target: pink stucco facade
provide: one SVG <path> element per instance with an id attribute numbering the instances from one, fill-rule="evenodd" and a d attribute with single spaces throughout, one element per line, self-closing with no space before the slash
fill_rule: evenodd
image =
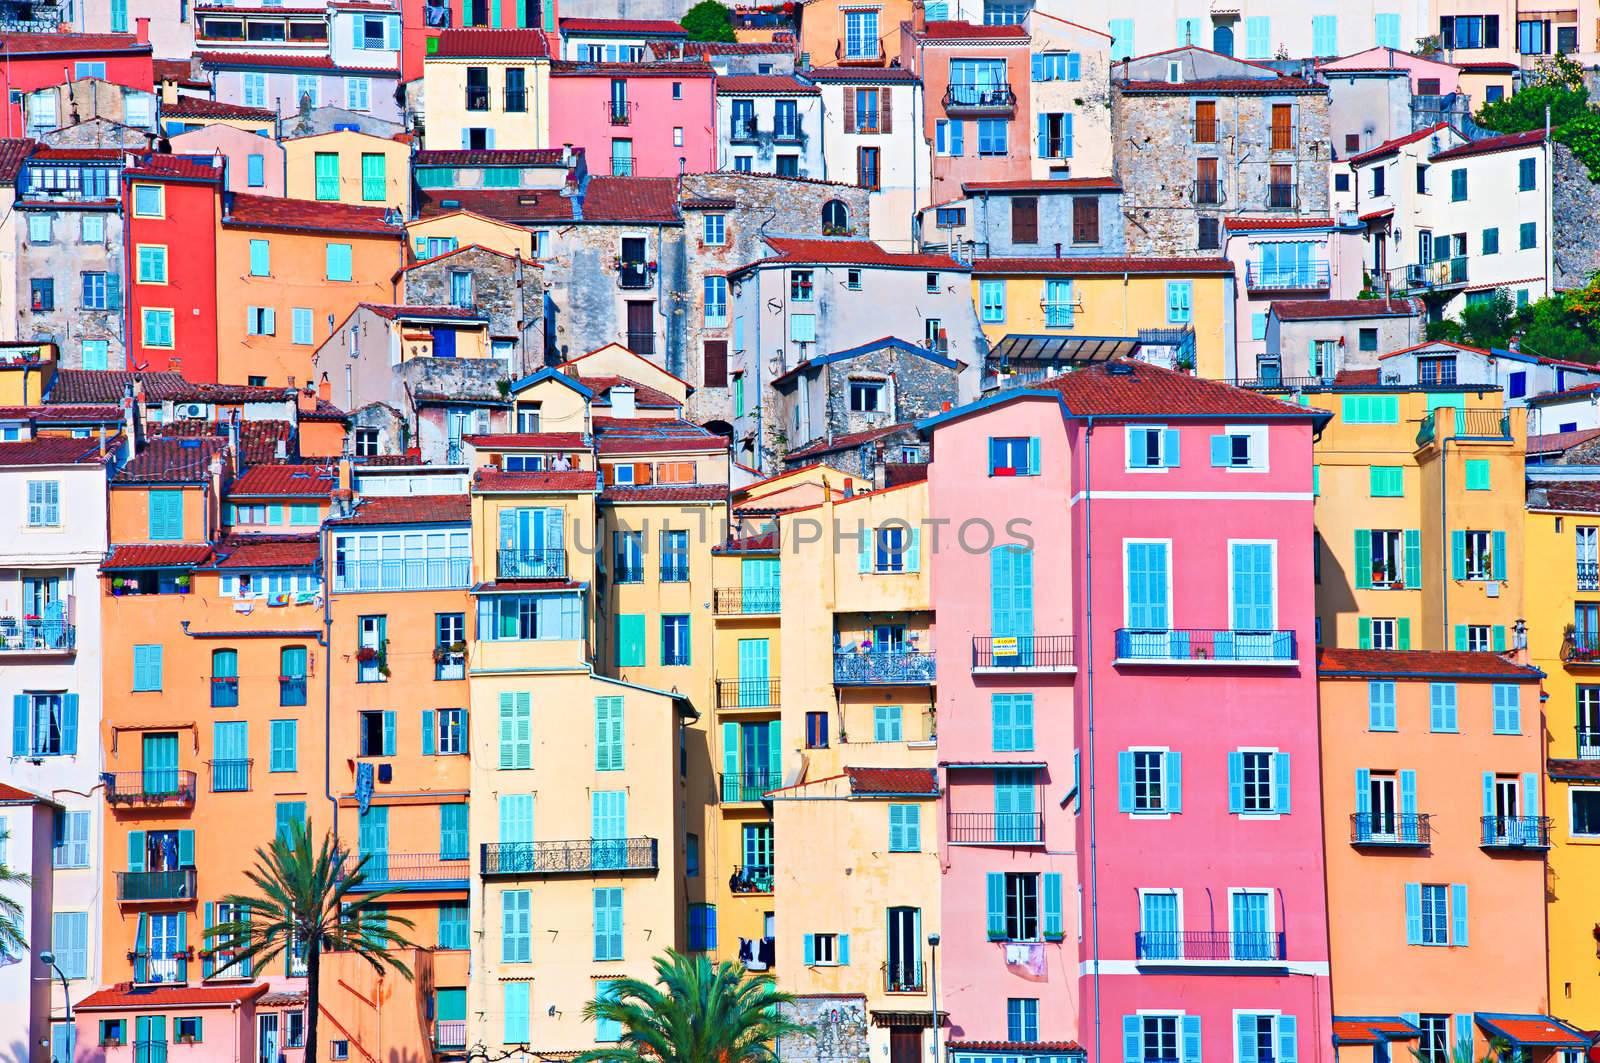
<path id="1" fill-rule="evenodd" d="M 633 177 L 676 177 L 681 173 L 715 171 L 717 157 L 714 77 L 709 66 L 702 63 L 685 64 L 683 69 L 666 68 L 642 74 L 639 67 L 587 64 L 559 64 L 552 71 L 552 95 L 561 102 L 550 114 L 550 143 L 585 147 L 592 173 L 617 174 L 613 161 L 619 157 L 618 141 L 625 141 Z M 621 98 L 614 96 L 613 81 L 624 83 Z"/>
<path id="2" fill-rule="evenodd" d="M 285 194 L 285 154 L 281 142 L 248 130 L 226 125 L 217 124 L 177 134 L 171 138 L 173 153 L 185 155 L 221 155 L 225 158 L 226 186 L 229 191 L 281 197 Z M 260 162 L 252 165 L 250 156 L 260 156 Z M 259 177 L 260 184 L 252 183 L 252 176 Z"/>

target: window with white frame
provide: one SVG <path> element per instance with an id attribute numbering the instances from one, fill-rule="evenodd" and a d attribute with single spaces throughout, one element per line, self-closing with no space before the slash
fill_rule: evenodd
<path id="1" fill-rule="evenodd" d="M 882 413 L 887 411 L 886 393 L 887 389 L 887 382 L 879 380 L 859 380 L 851 379 L 849 383 L 849 407 L 851 412 L 870 413 Z"/>
<path id="2" fill-rule="evenodd" d="M 1600 837 L 1600 788 L 1571 787 L 1569 792 L 1570 808 L 1570 834 L 1575 837 Z"/>
<path id="3" fill-rule="evenodd" d="M 1267 466 L 1267 431 L 1265 426 L 1252 426 L 1240 427 L 1230 426 L 1221 434 L 1211 437 L 1211 464 L 1216 467 L 1238 470 L 1265 470 Z"/>
<path id="4" fill-rule="evenodd" d="M 1131 469 L 1164 469 L 1178 466 L 1178 430 L 1159 426 L 1129 426 L 1126 431 L 1126 468 Z"/>
<path id="5" fill-rule="evenodd" d="M 1371 649 L 1394 650 L 1398 648 L 1396 636 L 1397 624 L 1396 618 L 1371 618 Z"/>

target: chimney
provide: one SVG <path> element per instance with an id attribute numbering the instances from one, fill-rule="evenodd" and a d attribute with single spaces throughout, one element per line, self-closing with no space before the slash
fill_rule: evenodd
<path id="1" fill-rule="evenodd" d="M 135 19 L 136 29 L 136 42 L 147 45 L 150 41 L 150 23 L 151 21 L 149 17 L 140 17 Z"/>
<path id="2" fill-rule="evenodd" d="M 925 8 L 923 0 L 913 0 L 911 27 L 913 33 L 920 34 L 925 33 L 927 24 Z"/>
<path id="3" fill-rule="evenodd" d="M 348 496 L 351 492 L 352 482 L 352 465 L 348 455 L 342 455 L 338 462 L 338 489 Z"/>
<path id="4" fill-rule="evenodd" d="M 227 436 L 232 459 L 235 477 L 244 473 L 244 460 L 240 440 L 239 417 L 239 410 L 233 410 L 228 417 Z"/>
<path id="5" fill-rule="evenodd" d="M 136 457 L 138 451 L 139 417 L 136 408 L 138 393 L 137 383 L 130 383 L 125 386 L 122 403 L 124 426 L 129 461 Z"/>
<path id="6" fill-rule="evenodd" d="M 327 373 L 324 371 L 316 387 L 318 399 L 322 401 L 331 401 L 331 384 Z"/>
<path id="7" fill-rule="evenodd" d="M 609 394 L 611 405 L 611 416 L 618 418 L 630 419 L 637 416 L 636 393 L 632 386 L 619 384 L 610 389 Z"/>
<path id="8" fill-rule="evenodd" d="M 314 413 L 317 407 L 318 395 L 317 390 L 309 381 L 306 386 L 296 392 L 297 404 L 297 412 L 301 414 Z M 324 387 L 328 386 L 324 383 Z"/>

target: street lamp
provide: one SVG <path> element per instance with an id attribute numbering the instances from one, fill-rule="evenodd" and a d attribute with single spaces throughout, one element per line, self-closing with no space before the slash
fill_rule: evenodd
<path id="1" fill-rule="evenodd" d="M 39 960 L 54 970 L 62 984 L 65 1008 L 65 1021 L 70 1028 L 72 1022 L 72 1016 L 69 985 L 67 978 L 57 963 L 53 951 L 44 951 L 39 954 Z"/>
<path id="2" fill-rule="evenodd" d="M 927 939 L 930 950 L 930 956 L 932 1044 L 933 1063 L 939 1063 L 940 1055 L 939 1039 L 940 1035 L 939 1003 L 937 973 L 937 950 L 941 939 L 939 933 L 930 933 Z"/>

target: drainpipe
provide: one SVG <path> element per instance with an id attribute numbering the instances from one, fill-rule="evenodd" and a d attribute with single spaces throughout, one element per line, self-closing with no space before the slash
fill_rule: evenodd
<path id="1" fill-rule="evenodd" d="M 318 643 L 324 650 L 324 793 L 332 808 L 332 824 L 333 836 L 337 844 L 338 834 L 338 805 L 331 788 L 331 638 L 332 619 L 331 610 L 331 575 L 326 559 L 329 555 L 331 536 L 324 525 L 322 536 L 322 574 L 324 582 L 324 632 L 318 635 Z"/>
<path id="2" fill-rule="evenodd" d="M 1449 555 L 1449 535 L 1447 515 L 1447 456 L 1449 439 L 1439 432 L 1438 413 L 1438 408 L 1433 412 L 1435 432 L 1439 437 L 1440 453 L 1440 529 L 1441 559 Z M 1450 648 L 1450 635 L 1448 595 L 1454 578 L 1447 562 L 1442 562 L 1442 577 L 1440 581 L 1442 592 L 1442 617 L 1441 648 Z M 1452 411 L 1452 432 L 1456 429 Z"/>
<path id="3" fill-rule="evenodd" d="M 1554 277 L 1553 246 L 1553 144 L 1551 138 L 1551 109 L 1548 104 L 1545 109 L 1545 119 L 1543 149 L 1546 181 L 1544 185 L 1545 213 L 1544 239 L 1545 243 L 1545 277 L 1544 294 L 1547 298 L 1553 289 Z"/>
<path id="4" fill-rule="evenodd" d="M 1085 598 L 1084 628 L 1085 650 L 1086 727 L 1085 734 L 1088 768 L 1089 845 L 1091 952 L 1093 959 L 1092 995 L 1093 999 L 1093 1058 L 1102 1060 L 1101 965 L 1098 901 L 1097 765 L 1095 751 L 1093 623 L 1092 474 L 1092 435 L 1096 419 L 1092 415 L 1086 419 L 1084 442 L 1084 576 Z"/>

